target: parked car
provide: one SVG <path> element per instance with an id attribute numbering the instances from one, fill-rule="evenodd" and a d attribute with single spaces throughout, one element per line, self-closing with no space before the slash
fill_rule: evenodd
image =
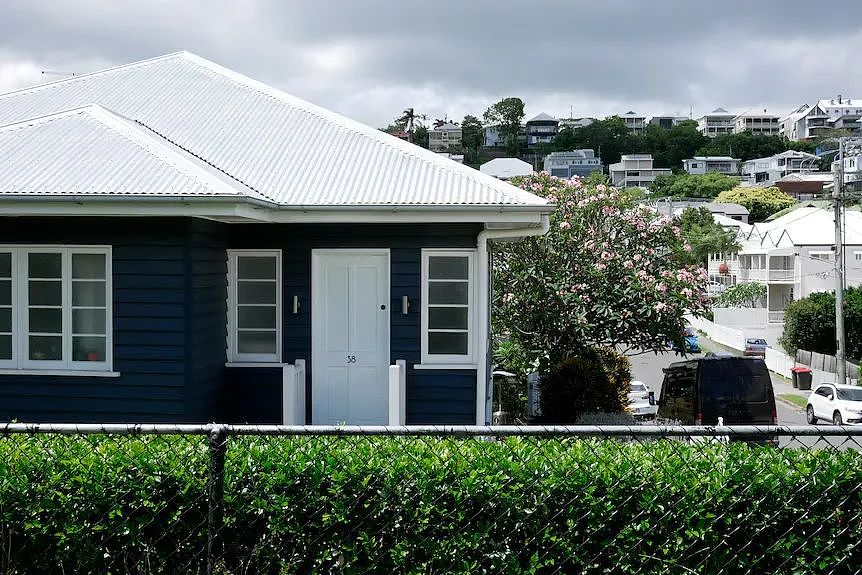
<path id="1" fill-rule="evenodd" d="M 712 356 L 693 360 L 674 363 L 664 370 L 665 374 L 658 406 L 657 418 L 687 425 L 716 425 L 721 416 L 725 425 L 768 425 L 777 423 L 777 413 L 770 376 L 763 360 L 754 358 Z"/>
<path id="2" fill-rule="evenodd" d="M 764 357 L 766 349 L 768 345 L 765 339 L 759 338 L 747 338 L 745 343 L 744 354 L 746 356 L 755 356 Z"/>
<path id="3" fill-rule="evenodd" d="M 654 394 L 645 383 L 638 381 L 632 381 L 630 391 L 628 395 L 628 410 L 634 417 L 647 418 L 653 417 L 657 414 L 658 407 L 656 404 Z"/>
<path id="4" fill-rule="evenodd" d="M 698 337 L 694 329 L 690 327 L 686 327 L 683 333 L 684 351 L 692 353 L 700 353 L 701 350 Z M 672 350 L 679 351 L 679 347 L 674 341 L 670 341 L 669 346 Z"/>
<path id="5" fill-rule="evenodd" d="M 816 424 L 820 419 L 830 421 L 835 425 L 849 425 L 862 424 L 862 387 L 827 383 L 816 386 L 809 397 L 806 412 L 808 424 Z"/>

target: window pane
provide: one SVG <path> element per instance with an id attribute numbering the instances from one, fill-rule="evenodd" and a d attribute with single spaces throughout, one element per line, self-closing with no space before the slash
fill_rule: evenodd
<path id="1" fill-rule="evenodd" d="M 12 339 L 11 335 L 0 335 L 0 360 L 12 360 Z"/>
<path id="2" fill-rule="evenodd" d="M 239 306 L 238 311 L 238 327 L 241 329 L 250 328 L 254 329 L 259 328 L 270 328 L 274 329 L 276 326 L 276 321 L 275 306 L 265 306 L 259 307 Z"/>
<path id="3" fill-rule="evenodd" d="M 469 279 L 469 274 L 468 267 L 469 261 L 468 257 L 458 256 L 429 256 L 429 278 L 434 279 Z"/>
<path id="4" fill-rule="evenodd" d="M 102 362 L 106 361 L 105 353 L 106 341 L 104 337 L 85 337 L 77 336 L 73 338 L 73 361 L 95 361 Z"/>
<path id="5" fill-rule="evenodd" d="M 11 300 L 12 298 L 11 293 L 12 291 L 11 280 L 0 280 L 0 305 L 11 305 Z"/>
<path id="6" fill-rule="evenodd" d="M 102 334 L 106 333 L 106 312 L 102 309 L 77 309 L 73 311 L 73 333 L 78 334 Z"/>
<path id="7" fill-rule="evenodd" d="M 276 354 L 276 333 L 273 331 L 242 331 L 238 333 L 238 353 L 265 354 Z"/>
<path id="8" fill-rule="evenodd" d="M 468 325 L 468 308 L 429 308 L 428 328 L 433 329 L 467 329 Z"/>
<path id="9" fill-rule="evenodd" d="M 2 252 L 0 255 L 0 277 L 4 277 L 8 278 L 11 277 L 11 252 Z"/>
<path id="10" fill-rule="evenodd" d="M 62 336 L 29 336 L 29 359 L 34 360 L 62 360 Z"/>
<path id="11" fill-rule="evenodd" d="M 272 256 L 238 256 L 238 278 L 245 279 L 276 279 L 276 258 Z"/>
<path id="12" fill-rule="evenodd" d="M 468 283 L 464 282 L 429 282 L 429 304 L 468 304 Z"/>
<path id="13" fill-rule="evenodd" d="M 276 304 L 276 282 L 252 282 L 238 281 L 238 304 L 245 304 L 252 303 L 257 304 Z"/>
<path id="14" fill-rule="evenodd" d="M 75 279 L 105 279 L 105 254 L 77 254 L 72 254 L 72 277 Z"/>
<path id="15" fill-rule="evenodd" d="M 54 309 L 32 308 L 29 311 L 29 331 L 32 333 L 62 333 L 62 309 Z"/>
<path id="16" fill-rule="evenodd" d="M 11 308 L 0 308 L 0 333 L 12 333 L 12 312 Z"/>
<path id="17" fill-rule="evenodd" d="M 106 304 L 106 282 L 102 281 L 73 281 L 72 288 L 72 302 L 74 306 L 87 306 L 104 307 Z"/>
<path id="18" fill-rule="evenodd" d="M 57 253 L 30 253 L 28 256 L 28 273 L 30 278 L 61 278 L 61 254 Z"/>
<path id="19" fill-rule="evenodd" d="M 36 281 L 30 280 L 28 287 L 28 300 L 30 305 L 41 305 L 58 306 L 62 305 L 62 286 L 60 281 Z"/>
<path id="20" fill-rule="evenodd" d="M 428 350 L 429 354 L 466 355 L 468 346 L 467 333 L 452 333 L 430 332 L 428 335 Z"/>

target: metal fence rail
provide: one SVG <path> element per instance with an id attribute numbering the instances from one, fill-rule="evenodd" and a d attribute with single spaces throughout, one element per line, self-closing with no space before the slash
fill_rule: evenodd
<path id="1" fill-rule="evenodd" d="M 32 424 L 0 424 L 0 573 L 643 573 L 862 573 L 862 427 L 768 426 L 692 427 L 670 426 L 422 426 L 418 427 Z"/>

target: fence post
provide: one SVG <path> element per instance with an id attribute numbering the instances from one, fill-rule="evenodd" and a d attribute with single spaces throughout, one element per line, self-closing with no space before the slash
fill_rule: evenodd
<path id="1" fill-rule="evenodd" d="M 223 545 L 220 534 L 223 525 L 224 477 L 227 434 L 225 427 L 218 425 L 212 428 L 209 435 L 209 445 L 210 461 L 208 481 L 207 552 L 207 566 L 206 573 L 210 575 L 215 572 L 216 564 L 222 555 Z"/>

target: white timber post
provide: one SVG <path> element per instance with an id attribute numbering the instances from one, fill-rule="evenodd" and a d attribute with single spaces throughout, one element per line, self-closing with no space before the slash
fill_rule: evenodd
<path id="1" fill-rule="evenodd" d="M 296 359 L 294 363 L 296 368 L 296 403 L 295 407 L 296 418 L 295 425 L 305 425 L 306 421 L 306 359 Z"/>
<path id="2" fill-rule="evenodd" d="M 282 425 L 296 425 L 297 399 L 297 370 L 295 365 L 285 364 L 282 369 L 283 381 L 282 379 L 283 391 L 283 408 Z"/>
<path id="3" fill-rule="evenodd" d="M 406 360 L 400 359 L 395 361 L 400 369 L 399 394 L 399 411 L 400 425 L 406 425 L 406 388 L 407 366 Z"/>
<path id="4" fill-rule="evenodd" d="M 405 395 L 404 391 L 406 380 L 406 362 L 399 360 L 394 365 L 389 366 L 389 385 L 388 408 L 388 426 L 399 426 L 404 425 L 404 415 Z"/>

